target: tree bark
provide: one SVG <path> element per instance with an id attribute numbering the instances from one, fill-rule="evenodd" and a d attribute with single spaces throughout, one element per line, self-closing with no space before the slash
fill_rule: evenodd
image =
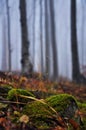
<path id="1" fill-rule="evenodd" d="M 78 50 L 77 35 L 76 19 L 76 0 L 71 0 L 71 44 L 72 58 L 72 76 L 74 81 L 81 83 L 86 83 L 86 79 L 82 74 L 81 76 L 80 70 L 79 59 Z"/>
<path id="2" fill-rule="evenodd" d="M 22 39 L 22 51 L 21 49 L 22 55 L 21 63 L 22 65 L 22 73 L 29 74 L 33 73 L 32 72 L 32 68 L 33 68 L 29 58 L 29 44 L 30 44 L 28 40 L 28 33 L 27 26 L 26 11 L 26 0 L 20 0 L 20 12 L 21 26 L 21 31 L 22 37 L 21 35 Z"/>
<path id="3" fill-rule="evenodd" d="M 53 73 L 54 73 L 53 77 L 56 81 L 58 77 L 58 71 L 57 58 L 57 48 L 56 43 L 55 30 L 55 20 L 54 7 L 54 1 L 52 0 L 48 1 L 50 2 L 50 12 L 51 26 L 51 30 L 52 38 L 51 36 L 52 43 L 51 41 L 52 46 L 53 56 Z"/>
<path id="4" fill-rule="evenodd" d="M 7 19 L 8 31 L 8 35 L 7 33 L 8 37 L 8 62 L 9 66 L 7 67 L 9 67 L 8 70 L 11 71 L 11 51 L 12 53 L 11 47 L 10 34 L 10 17 L 9 10 L 10 6 L 9 8 L 8 0 L 6 0 L 6 4 L 7 14 Z"/>
<path id="5" fill-rule="evenodd" d="M 43 45 L 42 32 L 42 16 L 43 18 L 42 13 L 42 0 L 40 0 L 40 38 L 41 50 L 40 48 L 41 56 L 41 72 L 43 72 Z"/>
<path id="6" fill-rule="evenodd" d="M 36 8 L 36 0 L 34 0 L 33 3 L 33 51 L 32 49 L 33 53 L 33 66 L 35 63 L 35 18 L 36 12 L 35 14 Z"/>
<path id="7" fill-rule="evenodd" d="M 8 57 L 9 59 L 8 54 L 9 53 L 7 48 L 8 48 L 7 40 L 6 33 L 6 29 L 5 31 L 6 27 L 5 17 L 3 17 L 2 26 L 3 39 L 1 40 L 3 40 L 2 43 L 2 63 L 1 68 L 2 66 L 2 71 L 7 71 L 8 69 L 8 65 L 9 63 L 8 62 Z"/>
<path id="8" fill-rule="evenodd" d="M 78 49 L 77 42 L 77 35 L 76 22 L 76 0 L 71 0 L 71 43 L 72 57 L 72 76 L 74 81 L 75 79 L 75 81 L 79 79 L 80 74 L 79 63 Z"/>
<path id="9" fill-rule="evenodd" d="M 45 60 L 47 61 L 45 61 L 46 67 L 46 77 L 50 76 L 49 75 L 49 38 L 48 25 L 48 3 L 47 2 L 49 1 L 45 0 L 45 41 L 46 45 L 46 49 L 45 53 L 46 51 L 46 56 Z"/>

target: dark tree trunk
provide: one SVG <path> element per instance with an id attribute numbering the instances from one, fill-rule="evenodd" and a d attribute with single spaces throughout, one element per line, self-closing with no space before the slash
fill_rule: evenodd
<path id="1" fill-rule="evenodd" d="M 79 60 L 78 51 L 77 34 L 76 23 L 76 0 L 71 0 L 71 43 L 72 57 L 72 76 L 74 81 L 79 82 L 86 82 L 86 78 L 85 80 L 84 76 L 81 75 L 80 72 Z"/>
<path id="2" fill-rule="evenodd" d="M 58 77 L 58 71 L 57 58 L 57 50 L 56 43 L 55 30 L 55 23 L 54 10 L 54 1 L 52 0 L 48 1 L 50 2 L 50 14 L 51 26 L 51 30 L 52 38 L 51 36 L 52 43 L 51 41 L 52 46 L 53 56 L 53 73 L 54 73 L 53 77 L 56 81 Z"/>
<path id="3" fill-rule="evenodd" d="M 77 41 L 77 35 L 76 22 L 76 0 L 71 0 L 71 42 L 72 56 L 72 74 L 73 80 L 78 80 L 80 75 L 79 62 L 78 50 Z"/>
<path id="4" fill-rule="evenodd" d="M 22 37 L 21 35 L 22 39 L 22 51 L 21 49 L 22 55 L 21 63 L 22 65 L 22 73 L 28 74 L 27 75 L 32 73 L 32 65 L 29 58 L 29 44 L 30 44 L 28 40 L 28 33 L 27 26 L 26 11 L 26 0 L 20 0 L 20 12 L 21 26 L 21 31 Z"/>
<path id="5" fill-rule="evenodd" d="M 46 61 L 45 60 L 46 68 L 46 77 L 50 76 L 49 75 L 49 38 L 48 25 L 48 3 L 47 2 L 49 1 L 45 0 L 45 36 L 46 50 L 46 59 L 45 57 Z"/>

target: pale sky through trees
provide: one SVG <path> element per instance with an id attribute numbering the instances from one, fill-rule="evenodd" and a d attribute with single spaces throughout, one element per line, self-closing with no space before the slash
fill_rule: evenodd
<path id="1" fill-rule="evenodd" d="M 71 39 L 70 30 L 70 0 L 54 0 L 55 21 L 56 33 L 56 38 L 58 58 L 58 68 L 59 76 L 68 77 L 70 80 L 72 75 L 71 62 L 71 46 L 70 37 Z M 34 28 L 35 34 L 35 43 L 34 45 L 33 42 L 33 9 L 33 0 L 26 0 L 27 4 L 27 16 L 28 34 L 30 42 L 30 58 L 33 63 L 33 55 L 34 57 L 34 70 L 40 72 L 41 68 L 41 61 L 40 56 L 41 58 L 40 49 L 41 46 L 40 41 L 40 0 L 36 0 L 35 11 L 35 30 Z M 20 70 L 21 68 L 21 62 L 20 64 L 21 56 L 21 33 L 19 7 L 19 0 L 9 0 L 10 17 L 11 39 L 12 59 L 12 70 Z M 86 32 L 86 0 L 77 0 L 77 27 L 78 43 L 79 57 L 80 67 L 82 67 L 82 65 L 86 66 L 86 36 L 85 38 Z M 2 48 L 5 40 L 3 40 L 3 19 L 7 19 L 6 13 L 6 9 L 5 0 L 0 0 L 0 70 L 2 70 L 2 64 L 3 60 L 2 59 L 3 57 Z M 44 24 L 45 19 L 45 15 L 44 0 L 42 0 L 42 7 L 43 5 L 42 11 L 42 15 L 43 23 L 42 21 L 43 35 L 42 34 L 43 42 L 43 53 L 44 57 L 43 58 L 44 63 L 43 65 L 45 69 L 45 22 Z M 52 69 L 52 53 L 51 49 L 50 50 L 50 58 L 49 56 L 50 64 L 50 68 L 51 68 L 50 72 L 51 76 L 53 72 Z M 33 48 L 33 47 L 35 44 L 35 52 L 32 52 Z M 7 28 L 6 27 L 4 33 L 6 33 L 5 35 L 7 35 Z M 7 21 L 6 20 L 4 24 L 6 24 L 5 26 L 7 26 Z M 51 48 L 51 40 L 50 42 L 50 48 Z M 6 44 L 7 42 L 7 36 L 6 38 Z M 49 10 L 48 13 L 49 15 Z M 49 19 L 50 21 L 50 16 Z M 83 21 L 84 18 L 84 22 Z"/>

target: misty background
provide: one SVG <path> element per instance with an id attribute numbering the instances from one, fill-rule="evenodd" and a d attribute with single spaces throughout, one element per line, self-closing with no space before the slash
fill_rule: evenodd
<path id="1" fill-rule="evenodd" d="M 45 23 L 45 13 L 46 15 L 45 6 L 45 0 L 35 0 L 26 0 L 27 23 L 28 30 L 28 34 L 30 45 L 29 49 L 31 62 L 33 65 L 34 72 L 40 72 L 45 73 L 46 63 L 46 35 L 45 30 L 46 32 Z M 71 48 L 71 35 L 70 12 L 70 8 L 71 0 L 53 0 L 54 5 L 55 21 L 55 29 L 56 45 L 57 53 L 56 55 L 58 67 L 58 75 L 69 79 L 72 79 L 72 69 Z M 11 54 L 11 71 L 21 71 L 21 32 L 20 15 L 19 4 L 19 0 L 8 0 L 9 4 L 10 24 L 10 34 Z M 86 24 L 86 0 L 76 0 L 77 4 L 77 28 L 78 48 L 80 70 L 85 76 L 86 74 Z M 0 70 L 3 71 L 8 71 L 8 65 L 9 67 L 8 58 L 8 34 L 7 15 L 6 0 L 0 0 Z M 47 29 L 49 40 L 48 46 L 49 56 L 48 55 L 47 59 L 49 62 L 49 76 L 51 79 L 54 75 L 53 66 L 53 61 L 52 40 L 52 36 L 51 32 L 52 32 L 50 20 L 50 15 L 49 6 L 47 6 L 48 26 L 48 31 Z M 49 0 L 46 0 L 47 1 L 47 5 L 49 5 Z M 40 27 L 41 28 L 43 29 L 41 31 Z"/>

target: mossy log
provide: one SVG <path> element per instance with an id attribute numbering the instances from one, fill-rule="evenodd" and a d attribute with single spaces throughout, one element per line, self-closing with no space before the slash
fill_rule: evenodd
<path id="1" fill-rule="evenodd" d="M 78 108 L 77 102 L 76 101 L 74 97 L 68 94 L 60 94 L 58 95 L 52 96 L 46 99 L 47 103 L 51 106 L 58 112 L 59 112 L 59 113 L 62 117 L 71 118 L 74 116 L 75 112 Z"/>
<path id="2" fill-rule="evenodd" d="M 36 127 L 40 128 L 44 127 L 44 128 L 56 126 L 57 124 L 60 125 L 58 120 L 59 120 L 58 118 L 59 116 L 63 118 L 61 119 L 72 118 L 73 118 L 77 109 L 78 109 L 78 106 L 74 97 L 70 95 L 66 94 L 62 94 L 58 95 L 52 96 L 46 99 L 44 100 L 46 101 L 38 100 L 40 101 L 35 101 L 27 104 L 23 109 L 23 114 L 25 114 L 29 116 L 31 122 L 33 122 Z"/>

